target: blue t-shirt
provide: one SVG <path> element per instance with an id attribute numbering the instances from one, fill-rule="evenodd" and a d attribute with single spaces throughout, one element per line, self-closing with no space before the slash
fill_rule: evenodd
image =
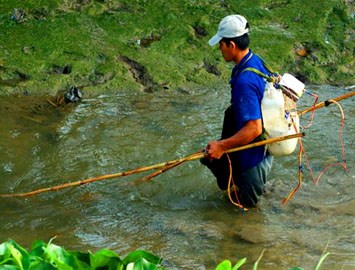
<path id="1" fill-rule="evenodd" d="M 240 63 L 233 68 L 232 74 L 230 82 L 232 88 L 231 93 L 231 101 L 235 115 L 235 120 L 236 130 L 239 131 L 248 121 L 253 120 L 262 119 L 261 107 L 261 103 L 263 96 L 266 82 L 261 76 L 252 71 L 243 71 L 244 69 L 249 67 L 257 69 L 265 74 L 269 73 L 265 67 L 261 59 L 250 50 L 248 54 L 244 57 Z M 263 146 L 261 147 L 256 147 L 238 152 L 237 151 L 235 157 L 238 161 L 233 163 L 238 165 L 238 169 L 244 171 L 259 164 L 265 158 L 265 151 Z"/>

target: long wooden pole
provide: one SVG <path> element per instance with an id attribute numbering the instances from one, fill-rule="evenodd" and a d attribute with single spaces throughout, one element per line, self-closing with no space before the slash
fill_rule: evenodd
<path id="1" fill-rule="evenodd" d="M 299 117 L 300 116 L 314 110 L 327 106 L 331 103 L 327 100 L 316 104 L 316 105 L 299 112 L 298 113 Z M 333 98 L 330 100 L 338 101 L 354 96 L 355 96 L 355 91 L 353 91 L 346 94 L 339 96 L 335 98 Z"/>
<path id="2" fill-rule="evenodd" d="M 185 157 L 153 165 L 142 167 L 137 168 L 132 170 L 112 174 L 108 174 L 94 177 L 83 180 L 61 184 L 56 186 L 43 188 L 24 193 L 2 194 L 0 197 L 24 197 L 36 195 L 42 193 L 61 190 L 66 188 L 78 186 L 86 184 L 93 182 L 100 181 L 107 179 L 116 178 L 131 175 L 137 173 L 148 171 L 154 169 L 162 169 L 171 167 L 175 167 L 172 165 L 177 165 L 187 161 L 190 161 L 202 158 L 205 154 L 201 151 L 193 154 Z M 296 134 L 290 135 L 273 138 L 261 141 L 238 147 L 225 151 L 228 153 L 235 152 L 269 144 L 286 140 L 303 137 L 306 134 L 302 133 L 298 133 Z"/>

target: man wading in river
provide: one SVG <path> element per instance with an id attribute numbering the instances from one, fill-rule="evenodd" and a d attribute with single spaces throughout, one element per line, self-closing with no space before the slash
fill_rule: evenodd
<path id="1" fill-rule="evenodd" d="M 217 179 L 218 187 L 223 190 L 229 190 L 229 194 L 235 203 L 247 207 L 254 207 L 263 193 L 267 176 L 271 170 L 273 158 L 266 150 L 264 146 L 252 148 L 247 150 L 226 154 L 224 152 L 229 149 L 261 140 L 263 132 L 261 106 L 265 85 L 264 79 L 252 71 L 242 71 L 249 67 L 257 69 L 265 74 L 269 74 L 260 58 L 254 54 L 249 47 L 249 25 L 246 19 L 240 15 L 231 15 L 222 19 L 219 25 L 217 34 L 209 40 L 210 47 L 219 43 L 219 48 L 225 61 L 232 62 L 236 64 L 232 71 L 230 83 L 231 87 L 231 105 L 225 112 L 222 135 L 220 140 L 216 141 L 210 141 L 205 148 L 205 157 L 201 159 L 201 163 L 207 166 L 213 173 Z M 230 171 L 232 171 L 232 178 L 230 178 Z M 233 169 L 230 170 L 230 163 Z"/>

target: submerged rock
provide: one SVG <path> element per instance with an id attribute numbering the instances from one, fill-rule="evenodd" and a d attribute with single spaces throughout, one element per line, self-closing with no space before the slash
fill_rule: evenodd
<path id="1" fill-rule="evenodd" d="M 80 90 L 75 86 L 71 86 L 69 90 L 64 95 L 64 99 L 66 103 L 75 102 L 77 102 L 81 100 L 82 94 Z"/>

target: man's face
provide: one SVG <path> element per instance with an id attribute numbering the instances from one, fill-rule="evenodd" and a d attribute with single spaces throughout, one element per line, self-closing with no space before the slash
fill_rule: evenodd
<path id="1" fill-rule="evenodd" d="M 234 60 L 234 55 L 235 49 L 234 51 L 235 46 L 233 42 L 230 42 L 230 43 L 228 46 L 225 41 L 220 41 L 219 44 L 219 48 L 225 61 L 228 62 L 230 62 Z"/>

